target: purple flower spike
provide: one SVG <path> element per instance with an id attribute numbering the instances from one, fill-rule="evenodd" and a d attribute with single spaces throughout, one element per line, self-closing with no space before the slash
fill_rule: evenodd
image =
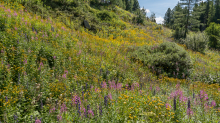
<path id="1" fill-rule="evenodd" d="M 106 95 L 104 98 L 104 103 L 106 107 L 108 104 L 108 97 Z"/>
<path id="2" fill-rule="evenodd" d="M 174 112 L 176 109 L 176 97 L 174 97 Z"/>
<path id="3" fill-rule="evenodd" d="M 5 100 L 6 98 L 6 102 L 8 102 L 8 97 L 6 95 Z"/>
<path id="4" fill-rule="evenodd" d="M 190 107 L 190 99 L 188 99 L 188 110 Z"/>

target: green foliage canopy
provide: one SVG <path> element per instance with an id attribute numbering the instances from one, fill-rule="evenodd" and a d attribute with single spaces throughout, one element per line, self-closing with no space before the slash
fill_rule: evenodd
<path id="1" fill-rule="evenodd" d="M 184 76 L 188 76 L 189 74 L 189 70 L 192 66 L 192 65 L 189 54 L 188 54 L 186 50 L 180 46 L 179 46 L 175 43 L 169 42 L 165 42 L 159 45 L 149 46 L 143 46 L 136 49 L 131 55 L 131 59 L 135 61 L 138 61 L 151 68 L 154 73 L 155 71 L 157 75 L 158 75 L 165 72 L 166 73 L 171 77 L 176 77 L 180 78 Z"/>

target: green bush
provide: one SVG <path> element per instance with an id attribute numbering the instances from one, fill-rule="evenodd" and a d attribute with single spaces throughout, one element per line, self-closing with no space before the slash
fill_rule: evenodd
<path id="1" fill-rule="evenodd" d="M 115 15 L 116 14 L 111 12 L 104 10 L 106 11 L 102 11 L 97 14 L 97 17 L 103 21 L 111 21 L 112 19 L 118 17 Z"/>
<path id="2" fill-rule="evenodd" d="M 209 47 L 212 48 L 216 49 L 220 49 L 220 25 L 215 23 L 211 23 L 209 27 L 205 30 L 209 37 Z"/>
<path id="3" fill-rule="evenodd" d="M 49 65 L 49 66 L 51 69 L 54 65 L 54 60 L 51 49 L 49 49 L 46 47 L 44 47 L 42 46 L 39 51 L 37 59 L 37 62 L 40 63 L 41 62 L 41 58 L 43 58 L 47 59 L 47 61 Z"/>
<path id="4" fill-rule="evenodd" d="M 164 73 L 164 72 L 168 74 L 169 77 L 176 77 L 181 78 L 189 75 L 189 70 L 192 66 L 192 64 L 190 58 L 190 57 L 186 51 L 182 47 L 177 45 L 176 43 L 169 42 L 165 42 L 159 45 L 149 46 L 144 46 L 140 47 L 131 54 L 131 59 L 135 60 L 133 61 L 138 61 L 151 68 L 154 73 L 155 71 L 157 75 Z"/>
<path id="5" fill-rule="evenodd" d="M 178 27 L 174 30 L 173 35 L 173 36 L 176 40 L 177 39 L 185 38 L 185 29 L 183 28 Z"/>
<path id="6" fill-rule="evenodd" d="M 183 41 L 187 48 L 192 50 L 195 51 L 202 52 L 202 54 L 207 46 L 208 42 L 208 36 L 204 33 L 195 33 L 193 34 L 194 33 L 190 34 L 187 35 L 185 40 Z"/>

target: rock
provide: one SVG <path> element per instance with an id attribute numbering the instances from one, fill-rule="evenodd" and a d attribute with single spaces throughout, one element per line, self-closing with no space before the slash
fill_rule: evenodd
<path id="1" fill-rule="evenodd" d="M 85 21 L 84 19 L 84 24 L 85 28 L 90 29 L 91 29 L 91 27 L 86 19 Z"/>

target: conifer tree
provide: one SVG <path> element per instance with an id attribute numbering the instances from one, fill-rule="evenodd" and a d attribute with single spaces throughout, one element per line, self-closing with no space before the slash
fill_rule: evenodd
<path id="1" fill-rule="evenodd" d="M 123 4 L 123 9 L 127 10 L 126 9 L 126 0 L 122 0 Z"/>
<path id="2" fill-rule="evenodd" d="M 134 0 L 133 5 L 132 11 L 134 12 L 140 9 L 140 6 L 138 0 Z"/>
<path id="3" fill-rule="evenodd" d="M 190 25 L 190 30 L 195 31 L 201 31 L 205 29 L 203 28 L 205 24 L 204 25 L 205 19 L 204 21 L 205 17 L 205 4 L 202 2 L 199 4 L 196 3 L 193 8 L 193 11 L 191 12 Z"/>
<path id="4" fill-rule="evenodd" d="M 126 6 L 126 10 L 132 12 L 132 10 L 134 2 L 133 0 L 125 0 Z"/>
<path id="5" fill-rule="evenodd" d="M 165 14 L 164 20 L 164 24 L 165 26 L 170 27 L 171 26 L 172 12 L 172 11 L 169 7 L 167 11 Z"/>
<path id="6" fill-rule="evenodd" d="M 205 26 L 205 28 L 208 27 L 208 21 L 210 9 L 210 0 L 207 0 L 206 4 L 205 15 L 203 16 L 205 16 L 204 20 Z"/>
<path id="7" fill-rule="evenodd" d="M 121 0 L 117 0 L 119 1 L 115 4 L 118 6 L 122 8 L 123 8 L 124 4 L 123 6 L 123 1 Z"/>
<path id="8" fill-rule="evenodd" d="M 185 30 L 184 36 L 185 38 L 188 31 L 189 26 L 191 25 L 190 20 L 191 18 L 192 20 L 191 15 L 191 13 L 194 5 L 200 1 L 202 0 L 179 0 L 181 1 L 180 5 L 181 3 L 181 6 L 185 7 L 185 10 L 187 11 L 183 11 L 186 13 L 184 14 L 185 16 L 184 28 Z"/>
<path id="9" fill-rule="evenodd" d="M 154 12 L 153 11 L 150 17 L 150 21 L 155 22 L 156 22 L 156 17 Z"/>
<path id="10" fill-rule="evenodd" d="M 215 9 L 214 2 L 213 0 L 210 2 L 210 8 L 208 20 L 208 25 L 212 22 L 214 22 L 215 13 Z"/>
<path id="11" fill-rule="evenodd" d="M 216 23 L 220 23 L 220 0 L 215 0 L 215 15 L 214 22 Z"/>

